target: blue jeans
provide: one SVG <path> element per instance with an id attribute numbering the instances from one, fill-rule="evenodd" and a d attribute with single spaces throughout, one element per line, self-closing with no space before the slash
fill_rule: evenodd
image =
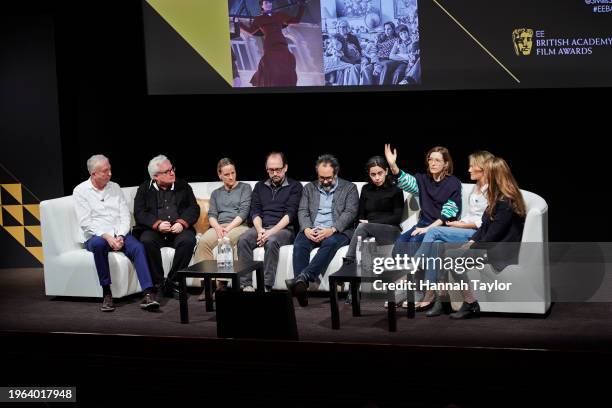
<path id="1" fill-rule="evenodd" d="M 124 246 L 120 251 L 125 253 L 128 258 L 134 263 L 140 285 L 143 290 L 149 289 L 153 286 L 143 244 L 129 233 L 124 238 Z M 106 240 L 99 236 L 94 236 L 88 240 L 85 244 L 86 249 L 93 253 L 97 272 L 99 277 L 100 284 L 103 286 L 111 284 L 110 270 L 109 266 L 108 253 L 112 250 Z"/>
<path id="2" fill-rule="evenodd" d="M 300 274 L 308 280 L 314 282 L 319 275 L 323 275 L 338 250 L 343 246 L 348 244 L 349 238 L 345 235 L 341 233 L 336 233 L 318 243 L 316 243 L 308 239 L 302 231 L 296 237 L 293 248 L 293 260 L 294 276 L 296 277 Z M 315 247 L 320 247 L 313 259 L 310 262 L 310 253 Z"/>
<path id="3" fill-rule="evenodd" d="M 415 256 L 427 258 L 438 258 L 442 247 L 439 243 L 459 243 L 468 242 L 475 232 L 475 230 L 462 228 L 439 226 L 431 228 L 423 237 L 422 243 L 419 249 L 415 252 Z M 428 282 L 435 282 L 438 280 L 438 270 L 436 266 L 436 262 L 431 262 L 425 263 L 425 277 Z"/>
<path id="4" fill-rule="evenodd" d="M 420 220 L 417 224 L 405 232 L 400 235 L 395 242 L 392 252 L 392 257 L 395 257 L 397 254 L 402 255 L 406 254 L 410 257 L 414 256 L 420 243 L 424 240 L 425 234 L 421 234 L 414 236 L 411 235 L 416 228 L 423 228 L 430 225 Z"/>

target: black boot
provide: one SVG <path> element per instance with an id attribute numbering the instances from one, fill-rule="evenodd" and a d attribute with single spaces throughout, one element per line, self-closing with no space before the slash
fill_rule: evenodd
<path id="1" fill-rule="evenodd" d="M 304 276 L 300 274 L 295 279 L 289 279 L 285 280 L 286 285 L 288 290 L 292 295 L 292 296 L 296 297 L 300 306 L 305 307 L 308 305 L 308 296 L 307 292 L 308 286 L 308 280 Z"/>
<path id="2" fill-rule="evenodd" d="M 479 317 L 480 313 L 480 307 L 477 301 L 470 304 L 464 301 L 459 311 L 454 313 L 451 313 L 450 316 L 451 319 L 462 319 L 475 318 Z"/>
<path id="3" fill-rule="evenodd" d="M 443 296 L 445 297 L 438 296 L 434 304 L 433 308 L 426 313 L 426 317 L 434 317 L 438 316 L 442 314 L 451 314 L 452 310 L 450 302 L 450 296 Z"/>
<path id="4" fill-rule="evenodd" d="M 165 297 L 177 299 L 178 301 L 179 297 L 179 287 L 178 282 L 174 282 L 174 281 L 170 279 L 166 279 L 163 286 L 164 286 L 163 292 L 164 292 Z"/>

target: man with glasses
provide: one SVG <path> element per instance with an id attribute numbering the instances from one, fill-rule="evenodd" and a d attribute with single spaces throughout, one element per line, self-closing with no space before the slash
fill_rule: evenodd
<path id="1" fill-rule="evenodd" d="M 258 247 L 263 247 L 265 251 L 264 260 L 264 278 L 266 290 L 270 290 L 274 285 L 280 249 L 284 245 L 290 245 L 295 237 L 294 233 L 298 207 L 302 193 L 302 186 L 300 182 L 291 179 L 286 176 L 288 166 L 283 153 L 273 152 L 268 155 L 266 162 L 266 169 L 268 173 L 268 179 L 257 183 L 252 192 L 250 216 L 254 225 L 242 235 L 238 242 L 238 259 L 244 261 L 253 261 L 253 250 Z M 252 291 L 252 275 L 241 277 L 241 285 L 244 291 Z"/>
<path id="2" fill-rule="evenodd" d="M 129 233 L 130 229 L 130 215 L 126 200 L 119 185 L 110 181 L 111 175 L 111 166 L 109 160 L 103 155 L 95 155 L 87 160 L 87 167 L 90 178 L 78 185 L 73 192 L 73 198 L 77 217 L 80 227 L 80 240 L 88 251 L 93 253 L 96 268 L 103 294 L 102 312 L 111 312 L 115 310 L 111 288 L 111 279 L 108 255 L 111 251 L 122 251 L 134 263 L 139 282 L 144 292 L 144 296 L 140 305 L 144 310 L 155 310 L 159 308 L 159 304 L 155 299 L 155 289 L 153 285 L 143 245 Z"/>
<path id="3" fill-rule="evenodd" d="M 176 272 L 187 267 L 191 259 L 196 243 L 194 224 L 198 221 L 200 209 L 192 189 L 187 182 L 176 178 L 175 169 L 167 157 L 162 154 L 151 159 L 148 166 L 148 171 L 151 178 L 140 185 L 137 191 L 134 201 L 134 214 L 136 222 L 133 233 L 139 237 L 145 248 L 149 262 L 152 278 L 156 286 L 162 286 L 167 296 L 178 297 L 178 288 L 175 278 Z M 171 247 L 175 249 L 172 265 L 165 282 L 160 249 L 163 247 Z"/>
<path id="4" fill-rule="evenodd" d="M 310 282 L 314 282 L 319 276 L 323 276 L 336 253 L 341 247 L 349 243 L 354 231 L 354 225 L 358 214 L 359 198 L 356 186 L 352 183 L 338 177 L 339 165 L 338 160 L 332 155 L 326 154 L 319 157 L 316 163 L 316 168 L 318 179 L 306 185 L 300 202 L 298 214 L 300 231 L 295 240 L 293 250 L 293 265 L 295 279 L 287 279 L 286 283 L 289 290 L 298 300 L 299 304 L 304 307 L 308 305 L 307 289 Z M 320 248 L 310 262 L 310 253 L 316 247 Z"/>

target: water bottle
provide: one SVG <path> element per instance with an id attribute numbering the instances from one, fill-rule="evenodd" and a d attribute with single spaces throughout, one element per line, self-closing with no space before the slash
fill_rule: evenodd
<path id="1" fill-rule="evenodd" d="M 359 265 L 361 264 L 362 258 L 362 252 L 361 254 L 362 248 L 362 237 L 358 235 L 358 239 L 356 249 L 356 264 Z"/>
<path id="2" fill-rule="evenodd" d="M 224 244 L 222 240 L 223 239 L 218 239 L 217 250 L 217 265 L 218 269 L 225 269 L 226 263 L 226 257 L 224 251 Z"/>
<path id="3" fill-rule="evenodd" d="M 225 265 L 227 269 L 232 269 L 233 267 L 233 250 L 229 237 L 224 237 L 223 240 L 223 245 L 225 248 Z"/>

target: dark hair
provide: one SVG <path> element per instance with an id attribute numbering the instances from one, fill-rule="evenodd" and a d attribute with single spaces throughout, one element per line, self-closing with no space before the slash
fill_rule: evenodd
<path id="1" fill-rule="evenodd" d="M 383 26 L 384 28 L 386 25 L 390 25 L 393 30 L 392 37 L 396 37 L 397 36 L 396 32 L 396 28 L 394 23 L 391 21 L 387 21 L 389 22 L 385 22 Z"/>
<path id="2" fill-rule="evenodd" d="M 385 181 L 385 185 L 391 181 L 391 176 L 390 167 L 385 157 L 377 155 L 368 159 L 366 163 L 365 168 L 367 176 L 367 181 L 371 183 L 371 179 L 369 176 L 369 170 L 373 167 L 377 166 L 382 168 L 388 172 L 387 177 Z"/>
<path id="3" fill-rule="evenodd" d="M 337 175 L 339 170 L 339 163 L 336 157 L 330 154 L 323 154 L 318 157 L 315 168 L 318 169 L 318 167 L 322 164 L 328 164 L 332 167 L 334 171 L 334 175 Z"/>
<path id="4" fill-rule="evenodd" d="M 232 159 L 228 158 L 224 158 L 220 159 L 217 165 L 217 172 L 220 173 L 222 168 L 228 165 L 231 165 L 235 167 L 235 163 Z"/>
<path id="5" fill-rule="evenodd" d="M 276 155 L 280 156 L 283 164 L 283 167 L 288 164 L 286 158 L 285 154 L 281 152 L 271 151 L 266 157 L 266 163 L 267 165 L 267 161 L 271 156 Z"/>
<path id="6" fill-rule="evenodd" d="M 399 33 L 404 32 L 406 32 L 410 34 L 410 31 L 406 25 L 402 24 L 398 26 L 397 31 L 399 37 Z M 410 37 L 407 41 L 409 44 L 411 41 Z M 400 36 L 400 43 L 403 43 Z"/>
<path id="7" fill-rule="evenodd" d="M 259 0 L 259 5 L 261 10 L 263 10 L 263 2 L 266 1 L 272 2 L 275 0 Z"/>

